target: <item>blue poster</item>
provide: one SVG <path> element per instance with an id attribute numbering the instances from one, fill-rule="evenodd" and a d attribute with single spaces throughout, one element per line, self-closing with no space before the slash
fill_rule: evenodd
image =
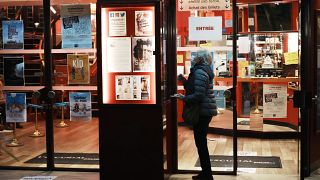
<path id="1" fill-rule="evenodd" d="M 2 21 L 2 26 L 3 44 L 3 49 L 24 49 L 24 30 L 23 21 L 21 20 L 11 20 L 9 21 Z"/>
<path id="2" fill-rule="evenodd" d="M 91 15 L 90 4 L 86 5 L 81 5 L 77 4 L 79 5 L 65 5 L 61 7 L 61 18 L 62 44 L 62 48 L 92 48 L 92 44 L 91 21 Z"/>
<path id="3" fill-rule="evenodd" d="M 214 90 L 214 93 L 217 107 L 223 109 L 227 108 L 226 107 L 226 104 L 224 94 L 224 90 Z"/>
<path id="4" fill-rule="evenodd" d="M 6 93 L 6 122 L 26 122 L 27 120 L 26 100 L 26 94 L 24 93 Z"/>
<path id="5" fill-rule="evenodd" d="M 89 92 L 71 92 L 69 93 L 70 111 L 70 119 L 73 120 L 90 120 L 92 116 L 91 99 L 91 93 Z"/>

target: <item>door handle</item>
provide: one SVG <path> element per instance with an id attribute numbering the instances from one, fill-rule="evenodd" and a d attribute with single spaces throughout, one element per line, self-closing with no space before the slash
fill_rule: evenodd
<path id="1" fill-rule="evenodd" d="M 53 91 L 49 91 L 47 95 L 48 95 L 48 98 L 53 99 L 55 96 L 55 92 Z"/>
<path id="2" fill-rule="evenodd" d="M 318 101 L 318 96 L 316 94 L 312 99 L 312 100 L 316 105 Z"/>

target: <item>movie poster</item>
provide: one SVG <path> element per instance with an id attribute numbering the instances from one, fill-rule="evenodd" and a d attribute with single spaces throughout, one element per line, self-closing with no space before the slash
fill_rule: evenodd
<path id="1" fill-rule="evenodd" d="M 154 37 L 134 37 L 132 40 L 132 49 L 133 57 L 132 55 L 133 63 L 133 71 L 136 72 L 155 72 L 155 57 L 153 54 L 154 49 L 155 51 Z"/>
<path id="2" fill-rule="evenodd" d="M 67 56 L 68 74 L 68 84 L 89 84 L 90 80 L 90 72 L 89 63 L 89 59 L 88 55 L 78 55 L 68 54 Z"/>
<path id="3" fill-rule="evenodd" d="M 287 85 L 285 84 L 263 84 L 263 118 L 286 118 L 287 116 Z"/>
<path id="4" fill-rule="evenodd" d="M 153 26 L 154 22 L 153 21 L 153 12 L 151 11 L 135 11 L 135 35 L 138 36 L 152 36 L 153 34 Z"/>
<path id="5" fill-rule="evenodd" d="M 149 75 L 139 76 L 126 76 L 118 75 L 120 76 L 116 76 L 116 100 L 150 100 L 150 77 Z"/>
<path id="6" fill-rule="evenodd" d="M 6 96 L 6 122 L 26 122 L 27 120 L 26 100 L 26 94 L 24 93 L 7 93 Z"/>
<path id="7" fill-rule="evenodd" d="M 4 63 L 3 69 L 4 73 L 4 82 L 5 86 L 24 86 L 24 58 L 22 57 L 3 57 Z"/>
<path id="8" fill-rule="evenodd" d="M 23 21 L 21 20 L 11 20 L 9 21 L 2 21 L 2 26 L 3 44 L 3 49 L 24 49 L 24 30 Z"/>
<path id="9" fill-rule="evenodd" d="M 91 15 L 90 4 L 84 5 L 76 4 L 78 5 L 65 5 L 61 6 L 61 16 L 62 24 L 61 22 L 62 40 L 62 48 L 92 48 L 92 44 L 91 21 Z"/>
<path id="10" fill-rule="evenodd" d="M 109 13 L 109 36 L 125 36 L 127 35 L 126 22 L 126 11 L 112 11 L 110 12 Z"/>
<path id="11" fill-rule="evenodd" d="M 91 93 L 89 92 L 71 92 L 69 93 L 70 111 L 70 120 L 91 120 L 92 115 L 91 98 Z"/>

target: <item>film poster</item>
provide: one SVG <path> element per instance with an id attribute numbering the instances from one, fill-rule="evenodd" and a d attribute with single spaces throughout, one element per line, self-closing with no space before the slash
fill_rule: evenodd
<path id="1" fill-rule="evenodd" d="M 76 5 L 65 5 L 61 6 L 61 16 L 62 24 L 61 22 L 62 42 L 62 48 L 92 48 L 91 15 L 90 4 L 78 4 Z"/>
<path id="2" fill-rule="evenodd" d="M 24 58 L 19 56 L 17 57 L 3 57 L 4 63 L 3 69 L 4 73 L 4 82 L 5 86 L 24 86 L 25 81 L 24 78 Z"/>
<path id="3" fill-rule="evenodd" d="M 6 122 L 26 122 L 27 120 L 26 98 L 26 93 L 7 93 L 6 96 Z"/>
<path id="4" fill-rule="evenodd" d="M 67 56 L 68 74 L 68 84 L 89 84 L 90 80 L 90 76 L 89 59 L 88 55 L 78 55 L 68 54 Z"/>
<path id="5" fill-rule="evenodd" d="M 134 37 L 132 40 L 132 50 L 133 56 L 132 54 L 133 67 L 133 71 L 136 72 L 154 72 L 155 70 L 155 57 L 153 54 L 154 48 L 155 50 L 154 37 Z"/>
<path id="6" fill-rule="evenodd" d="M 23 21 L 21 20 L 11 20 L 9 21 L 2 21 L 2 26 L 3 44 L 3 49 L 24 49 L 24 30 Z"/>
<path id="7" fill-rule="evenodd" d="M 70 116 L 71 120 L 91 120 L 92 115 L 91 98 L 91 93 L 89 92 L 71 92 L 69 93 L 70 111 Z"/>

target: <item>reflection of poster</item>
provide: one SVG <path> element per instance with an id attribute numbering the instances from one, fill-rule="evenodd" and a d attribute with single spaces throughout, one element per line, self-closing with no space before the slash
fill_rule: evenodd
<path id="1" fill-rule="evenodd" d="M 77 4 L 79 5 L 65 5 L 61 6 L 61 17 L 62 21 L 61 25 L 62 37 L 62 48 L 91 48 L 92 46 L 91 29 L 91 17 L 90 4 L 86 5 L 81 5 Z"/>
<path id="2" fill-rule="evenodd" d="M 110 12 L 109 13 L 109 36 L 125 36 L 127 35 L 126 24 L 126 11 L 112 11 Z"/>
<path id="3" fill-rule="evenodd" d="M 287 85 L 269 84 L 263 84 L 263 117 L 266 118 L 286 118 L 287 116 Z"/>
<path id="4" fill-rule="evenodd" d="M 151 11 L 135 11 L 135 35 L 138 36 L 149 36 L 153 35 L 153 12 Z"/>
<path id="5" fill-rule="evenodd" d="M 131 72 L 131 38 L 129 37 L 120 37 L 118 38 L 107 38 L 107 51 L 106 49 L 107 61 L 107 72 Z"/>
<path id="6" fill-rule="evenodd" d="M 124 76 L 120 75 L 122 76 L 116 76 L 116 100 L 150 100 L 150 77 L 149 75 L 141 76 Z"/>
<path id="7" fill-rule="evenodd" d="M 4 63 L 3 69 L 4 71 L 4 84 L 7 86 L 24 86 L 24 58 L 22 57 L 3 57 Z"/>
<path id="8" fill-rule="evenodd" d="M 226 104 L 224 94 L 224 90 L 214 90 L 214 94 L 216 102 L 217 107 L 223 109 L 227 108 L 226 107 Z"/>
<path id="9" fill-rule="evenodd" d="M 91 102 L 91 93 L 89 92 L 71 92 L 69 93 L 70 111 L 70 116 L 71 120 L 91 120 L 92 113 Z"/>
<path id="10" fill-rule="evenodd" d="M 6 96 L 6 122 L 26 122 L 27 120 L 26 101 L 26 94 L 24 93 L 7 93 Z"/>
<path id="11" fill-rule="evenodd" d="M 68 74 L 68 84 L 89 84 L 90 79 L 88 78 L 90 77 L 89 72 L 89 60 L 88 55 L 78 55 L 68 54 L 67 56 Z"/>
<path id="12" fill-rule="evenodd" d="M 23 21 L 19 20 L 12 20 L 10 21 L 2 21 L 2 26 L 3 44 L 3 48 L 6 49 L 23 49 L 24 47 L 24 30 Z"/>
<path id="13" fill-rule="evenodd" d="M 155 57 L 153 54 L 153 52 L 155 48 L 154 41 L 154 37 L 150 38 L 144 37 L 135 37 L 132 39 L 133 65 L 133 71 L 136 72 L 154 72 L 155 70 Z"/>

